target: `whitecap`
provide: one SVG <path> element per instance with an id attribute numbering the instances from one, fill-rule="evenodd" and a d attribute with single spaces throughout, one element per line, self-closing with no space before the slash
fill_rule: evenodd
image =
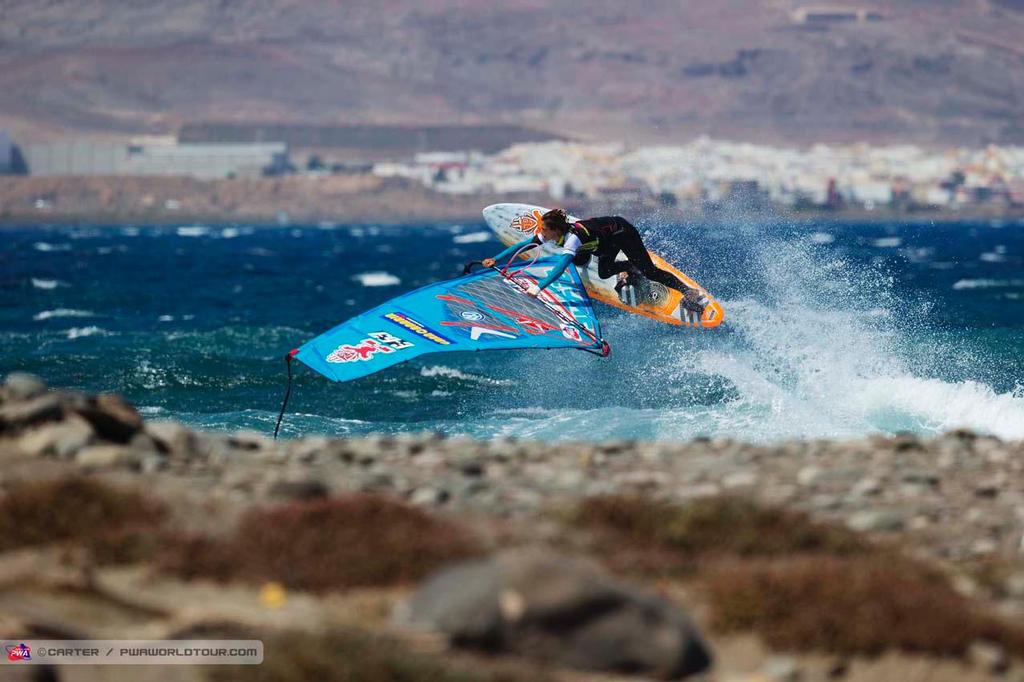
<path id="1" fill-rule="evenodd" d="M 73 309 L 60 308 L 52 310 L 45 310 L 33 316 L 33 321 L 40 321 L 53 318 L 74 317 L 91 317 L 95 314 L 89 311 Z"/>
<path id="2" fill-rule="evenodd" d="M 87 337 L 99 334 L 102 335 L 107 335 L 108 331 L 96 326 L 89 326 L 87 327 L 76 327 L 68 329 L 64 332 L 69 340 Z"/>
<path id="3" fill-rule="evenodd" d="M 899 237 L 886 237 L 877 239 L 872 242 L 874 247 L 881 248 L 894 248 L 902 245 L 902 239 Z"/>
<path id="4" fill-rule="evenodd" d="M 389 273 L 381 271 L 374 271 L 354 275 L 352 279 L 359 281 L 362 286 L 367 287 L 372 287 L 391 286 L 400 284 L 401 280 L 397 277 Z"/>
<path id="5" fill-rule="evenodd" d="M 229 239 L 238 237 L 241 234 L 239 230 L 235 228 L 225 228 L 221 231 L 220 236 L 225 239 Z"/>
<path id="6" fill-rule="evenodd" d="M 1006 256 L 1000 253 L 992 252 L 986 252 L 979 255 L 979 260 L 990 263 L 1000 263 L 1006 261 Z"/>
<path id="7" fill-rule="evenodd" d="M 829 244 L 835 241 L 835 237 L 833 235 L 822 232 L 816 232 L 809 235 L 809 240 L 815 244 Z"/>
<path id="8" fill-rule="evenodd" d="M 424 377 L 440 377 L 465 381 L 471 381 L 493 385 L 510 385 L 515 383 L 509 380 L 504 380 L 496 379 L 464 372 L 457 369 L 441 365 L 435 365 L 421 368 L 420 375 Z"/>
<path id="9" fill-rule="evenodd" d="M 184 226 L 177 228 L 176 233 L 178 236 L 187 237 L 199 237 L 208 235 L 210 231 L 210 228 L 205 226 Z"/>
<path id="10" fill-rule="evenodd" d="M 953 290 L 976 289 L 1024 287 L 1024 279 L 1012 279 L 1008 280 L 988 279 L 960 279 L 952 285 Z"/>
<path id="11" fill-rule="evenodd" d="M 44 252 L 69 251 L 71 250 L 71 245 L 66 243 L 54 244 L 43 242 L 36 242 L 33 246 L 37 251 Z"/>
<path id="12" fill-rule="evenodd" d="M 158 317 L 158 322 L 169 322 L 174 321 L 174 317 L 170 315 L 162 315 Z"/>
<path id="13" fill-rule="evenodd" d="M 51 290 L 56 288 L 59 286 L 66 286 L 66 284 L 57 280 L 35 278 L 31 278 L 31 283 L 34 288 L 46 290 Z"/>
<path id="14" fill-rule="evenodd" d="M 936 379 L 907 376 L 868 379 L 849 394 L 850 404 L 867 413 L 873 413 L 879 418 L 901 416 L 917 421 L 919 429 L 928 432 L 939 433 L 958 428 L 966 428 L 993 435 L 1006 440 L 1024 439 L 1024 395 L 1014 392 L 999 394 L 987 385 L 974 381 L 952 383 Z"/>
<path id="15" fill-rule="evenodd" d="M 453 242 L 457 244 L 461 244 L 480 243 L 488 241 L 492 238 L 492 233 L 483 231 L 478 231 L 465 234 L 460 234 L 453 237 Z"/>

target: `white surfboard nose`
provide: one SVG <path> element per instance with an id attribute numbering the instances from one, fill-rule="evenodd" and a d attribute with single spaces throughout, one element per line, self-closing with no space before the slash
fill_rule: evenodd
<path id="1" fill-rule="evenodd" d="M 493 204 L 484 208 L 482 212 L 484 219 L 488 224 L 492 224 L 499 219 L 500 208 L 503 204 Z"/>

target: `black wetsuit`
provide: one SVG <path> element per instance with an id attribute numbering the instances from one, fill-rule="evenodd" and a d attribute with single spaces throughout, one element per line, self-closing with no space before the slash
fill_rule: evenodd
<path id="1" fill-rule="evenodd" d="M 603 279 L 635 268 L 646 278 L 691 296 L 698 293 L 671 273 L 657 267 L 650 256 L 637 229 L 624 218 L 617 216 L 607 216 L 586 219 L 570 225 L 570 229 L 582 241 L 582 246 L 577 252 L 574 262 L 577 266 L 585 266 L 593 254 L 598 257 L 598 275 Z M 626 255 L 628 261 L 615 261 L 620 251 Z"/>

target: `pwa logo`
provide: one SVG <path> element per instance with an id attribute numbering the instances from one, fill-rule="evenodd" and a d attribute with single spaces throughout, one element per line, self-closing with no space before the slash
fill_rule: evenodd
<path id="1" fill-rule="evenodd" d="M 27 661 L 31 660 L 31 648 L 23 642 L 17 645 L 10 645 L 6 646 L 7 656 L 8 660 L 14 662 Z"/>

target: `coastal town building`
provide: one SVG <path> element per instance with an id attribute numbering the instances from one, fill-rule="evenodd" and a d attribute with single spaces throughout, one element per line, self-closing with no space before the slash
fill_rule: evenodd
<path id="1" fill-rule="evenodd" d="M 138 137 L 126 142 L 112 142 L 85 140 L 68 140 L 28 144 L 24 148 L 28 174 L 35 176 L 85 176 L 108 175 L 150 176 L 187 176 L 202 179 L 212 179 L 236 177 L 251 177 L 283 173 L 289 169 L 287 144 L 277 142 L 242 144 L 179 144 L 174 137 Z"/>
<path id="2" fill-rule="evenodd" d="M 869 210 L 880 208 L 951 208 L 980 204 L 1024 206 L 1024 147 L 961 148 L 933 151 L 910 145 L 885 146 L 817 144 L 803 150 L 715 140 L 703 136 L 686 145 L 627 148 L 623 145 L 552 141 L 513 145 L 494 154 L 419 154 L 410 162 L 391 162 L 374 166 L 373 173 L 385 177 L 400 177 L 415 180 L 438 192 L 454 194 L 547 193 L 558 201 L 570 196 L 624 203 L 646 199 L 684 208 L 714 209 L 726 206 L 754 210 L 777 206 L 789 208 L 836 208 L 853 206 Z"/>

